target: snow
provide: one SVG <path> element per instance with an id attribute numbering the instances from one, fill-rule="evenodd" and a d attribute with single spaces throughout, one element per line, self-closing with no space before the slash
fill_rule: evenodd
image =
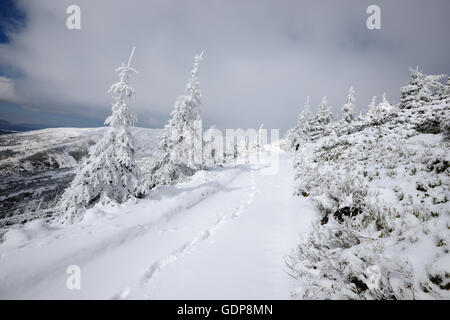
<path id="1" fill-rule="evenodd" d="M 261 175 L 262 164 L 230 165 L 210 171 L 199 171 L 189 181 L 173 186 L 159 187 L 144 199 L 131 201 L 115 207 L 96 206 L 88 211 L 84 220 L 77 224 L 54 227 L 39 220 L 20 226 L 16 226 L 5 234 L 4 242 L 0 244 L 0 299 L 166 299 L 288 299 L 294 284 L 286 272 L 284 258 L 299 241 L 299 234 L 307 232 L 315 215 L 312 203 L 304 198 L 293 196 L 293 159 L 290 153 L 281 152 L 279 172 L 274 175 Z M 81 290 L 69 290 L 66 286 L 67 277 L 66 270 L 69 265 L 78 265 L 81 269 Z"/>
<path id="2" fill-rule="evenodd" d="M 392 114 L 382 121 L 367 118 L 373 125 L 354 125 L 365 120 L 361 116 L 345 130 L 336 126 L 338 133 L 323 137 L 316 141 L 301 145 L 296 158 L 298 194 L 313 199 L 322 217 L 315 224 L 313 232 L 297 247 L 288 262 L 293 274 L 298 280 L 298 285 L 293 295 L 294 299 L 449 299 L 449 238 L 450 214 L 448 202 L 449 196 L 449 143 L 440 124 L 443 119 L 448 119 L 450 109 L 447 101 L 408 109 L 400 109 L 396 106 L 392 106 Z M 369 287 L 373 282 L 370 275 L 376 265 L 380 272 L 380 287 L 374 290 Z"/>
<path id="3" fill-rule="evenodd" d="M 24 132 L 0 136 L 0 154 L 3 152 L 10 152 L 12 156 L 0 157 L 0 176 L 4 176 L 22 171 L 45 170 L 49 169 L 48 166 L 44 166 L 42 162 L 47 162 L 58 168 L 70 168 L 78 165 L 79 160 L 74 154 L 82 156 L 86 156 L 89 147 L 97 142 L 105 133 L 107 127 L 101 127 L 97 128 L 54 128 Z M 130 130 L 136 138 L 137 157 L 147 157 L 154 153 L 158 144 L 158 139 L 159 129 L 151 129 L 134 127 Z"/>

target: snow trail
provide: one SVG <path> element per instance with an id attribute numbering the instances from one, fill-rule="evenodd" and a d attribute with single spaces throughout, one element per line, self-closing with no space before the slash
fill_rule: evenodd
<path id="1" fill-rule="evenodd" d="M 38 222 L 9 232 L 6 236 L 6 241 L 0 245 L 0 298 L 123 299 L 288 299 L 293 284 L 286 272 L 283 258 L 299 241 L 299 234 L 307 232 L 314 215 L 314 209 L 308 200 L 293 196 L 293 181 L 292 154 L 281 152 L 279 172 L 275 175 L 260 175 L 260 166 L 242 165 L 209 171 L 198 172 L 190 181 L 173 187 L 160 188 L 144 200 L 111 209 L 91 209 L 85 221 L 76 225 L 59 228 L 49 227 Z M 70 265 L 79 265 L 81 270 L 81 290 L 69 290 L 66 286 L 66 268 Z"/>

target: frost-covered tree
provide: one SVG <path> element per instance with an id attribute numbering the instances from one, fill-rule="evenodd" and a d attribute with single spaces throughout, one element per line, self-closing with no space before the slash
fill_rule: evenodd
<path id="1" fill-rule="evenodd" d="M 333 118 L 328 102 L 326 95 L 321 101 L 318 107 L 318 110 L 314 118 L 312 119 L 310 127 L 310 136 L 311 140 L 316 140 L 327 134 L 328 134 L 329 130 L 328 130 Z"/>
<path id="2" fill-rule="evenodd" d="M 328 103 L 327 97 L 325 95 L 319 105 L 317 115 L 316 113 L 316 118 L 317 122 L 323 125 L 327 125 L 330 124 L 333 118 L 332 113 L 330 110 L 330 107 Z"/>
<path id="3" fill-rule="evenodd" d="M 442 94 L 445 90 L 445 86 L 441 81 L 447 76 L 443 74 L 439 74 L 441 75 L 426 75 L 425 78 L 425 82 L 426 86 L 431 93 L 431 101 L 434 103 L 439 103 L 441 100 Z"/>
<path id="4" fill-rule="evenodd" d="M 353 120 L 355 112 L 356 112 L 356 107 L 354 103 L 355 101 L 355 91 L 352 85 L 349 89 L 347 97 L 347 103 L 343 105 L 342 109 L 341 109 L 343 113 L 343 118 L 345 122 L 349 123 Z"/>
<path id="5" fill-rule="evenodd" d="M 443 86 L 440 81 L 446 76 L 444 75 L 426 75 L 421 72 L 418 67 L 415 69 L 410 68 L 411 76 L 408 85 L 402 88 L 401 90 L 400 109 L 407 109 L 416 108 L 433 101 L 439 99 L 439 92 L 443 91 Z"/>
<path id="6" fill-rule="evenodd" d="M 420 93 L 423 89 L 424 85 L 422 80 L 423 76 L 419 71 L 418 67 L 415 69 L 410 68 L 410 79 L 407 86 L 401 88 L 400 108 L 407 109 L 414 108 L 419 106 L 417 99 L 419 98 Z"/>
<path id="7" fill-rule="evenodd" d="M 374 96 L 371 102 L 368 107 L 368 111 L 366 115 L 366 119 L 370 121 L 374 121 L 372 120 L 378 121 L 385 120 L 392 111 L 393 107 L 389 102 L 386 97 L 386 93 L 383 93 L 382 101 L 378 104 L 376 104 L 376 96 Z"/>
<path id="8" fill-rule="evenodd" d="M 297 121 L 296 126 L 288 131 L 286 135 L 286 142 L 288 150 L 296 151 L 299 147 L 302 142 L 310 141 L 310 130 L 312 118 L 309 95 L 305 102 L 304 107 L 302 111 L 299 115 Z"/>
<path id="9" fill-rule="evenodd" d="M 60 211 L 59 220 L 64 223 L 71 223 L 82 219 L 84 211 L 98 202 L 107 203 L 121 203 L 132 198 L 142 197 L 146 193 L 141 172 L 135 161 L 135 151 L 132 136 L 128 127 L 134 125 L 137 119 L 135 114 L 130 110 L 129 101 L 134 93 L 133 89 L 129 84 L 131 78 L 137 71 L 131 67 L 131 63 L 135 48 L 134 47 L 127 63 L 116 69 L 119 75 L 119 81 L 111 86 L 109 91 L 113 96 L 112 113 L 104 123 L 110 126 L 103 137 L 89 151 L 89 156 L 79 168 L 73 181 L 60 198 L 56 208 Z"/>
<path id="10" fill-rule="evenodd" d="M 370 120 L 376 118 L 378 111 L 378 107 L 376 103 L 376 96 L 373 96 L 373 97 L 370 104 L 368 106 L 367 118 Z"/>
<path id="11" fill-rule="evenodd" d="M 378 106 L 382 111 L 391 111 L 393 107 L 390 103 L 386 97 L 386 93 L 383 93 L 382 100 Z"/>
<path id="12" fill-rule="evenodd" d="M 163 185 L 172 184 L 186 177 L 190 176 L 202 167 L 202 144 L 200 107 L 202 97 L 200 87 L 200 83 L 198 78 L 200 63 L 203 59 L 203 53 L 195 56 L 194 65 L 189 81 L 185 88 L 185 94 L 177 98 L 170 119 L 160 134 L 159 155 L 150 170 L 151 180 L 148 187 L 153 188 L 159 185 Z"/>

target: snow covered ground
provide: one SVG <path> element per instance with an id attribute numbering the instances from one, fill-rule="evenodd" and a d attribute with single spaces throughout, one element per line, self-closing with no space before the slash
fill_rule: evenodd
<path id="1" fill-rule="evenodd" d="M 146 198 L 134 203 L 127 203 L 115 208 L 95 207 L 89 210 L 85 220 L 78 224 L 59 227 L 51 226 L 37 220 L 22 226 L 17 226 L 4 235 L 4 242 L 0 244 L 0 299 L 26 298 L 37 299 L 192 299 L 287 299 L 294 285 L 286 270 L 284 258 L 299 241 L 299 235 L 307 233 L 315 216 L 313 205 L 307 198 L 293 196 L 293 179 L 292 154 L 280 151 L 279 173 L 272 175 L 261 175 L 262 165 L 229 165 L 219 169 L 197 172 L 188 182 L 155 190 Z M 78 265 L 81 270 L 81 290 L 69 290 L 65 284 L 69 275 L 65 272 L 70 265 Z"/>

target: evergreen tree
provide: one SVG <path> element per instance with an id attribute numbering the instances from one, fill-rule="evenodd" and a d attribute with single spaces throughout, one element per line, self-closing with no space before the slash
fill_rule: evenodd
<path id="1" fill-rule="evenodd" d="M 377 117 L 378 111 L 378 107 L 376 104 L 376 96 L 373 96 L 372 100 L 368 107 L 367 118 L 370 120 L 376 119 Z"/>
<path id="2" fill-rule="evenodd" d="M 142 197 L 146 192 L 142 185 L 143 181 L 141 172 L 135 161 L 135 151 L 133 143 L 133 138 L 129 131 L 129 126 L 135 125 L 136 115 L 130 110 L 128 102 L 134 93 L 133 88 L 129 86 L 130 79 L 137 71 L 131 67 L 131 62 L 135 49 L 134 47 L 127 63 L 116 69 L 119 75 L 119 81 L 111 86 L 109 92 L 113 94 L 115 101 L 112 106 L 112 113 L 104 123 L 110 126 L 103 137 L 89 151 L 89 156 L 78 169 L 75 177 L 68 189 L 64 192 L 57 205 L 57 209 L 61 211 L 60 222 L 71 223 L 82 219 L 84 211 L 98 202 L 107 203 L 121 203 L 129 199 Z"/>
<path id="3" fill-rule="evenodd" d="M 349 89 L 347 97 L 347 103 L 342 107 L 343 117 L 345 122 L 349 123 L 353 120 L 355 112 L 356 112 L 356 107 L 354 103 L 355 101 L 355 92 L 353 87 L 352 85 Z"/>
<path id="4" fill-rule="evenodd" d="M 330 106 L 328 105 L 328 101 L 326 96 L 325 95 L 319 105 L 318 110 L 316 117 L 317 122 L 325 126 L 331 123 L 331 122 L 333 118 L 332 113 L 330 110 Z"/>
<path id="5" fill-rule="evenodd" d="M 201 104 L 201 95 L 200 84 L 198 76 L 200 63 L 203 59 L 203 53 L 195 56 L 194 65 L 189 81 L 185 88 L 185 94 L 177 98 L 174 108 L 171 114 L 171 118 L 160 134 L 159 155 L 150 171 L 151 174 L 150 189 L 160 185 L 172 184 L 184 178 L 192 175 L 202 167 L 202 151 L 201 118 L 199 108 Z"/>
<path id="6" fill-rule="evenodd" d="M 440 82 L 444 75 L 426 75 L 421 72 L 418 67 L 415 69 L 409 69 L 411 73 L 411 77 L 407 86 L 403 87 L 401 91 L 400 108 L 405 109 L 417 108 L 434 100 L 440 100 L 439 96 L 439 92 L 443 91 L 443 86 L 441 82 Z"/>
<path id="7" fill-rule="evenodd" d="M 310 100 L 308 96 L 305 102 L 304 108 L 298 117 L 296 125 L 293 129 L 289 130 L 286 136 L 287 146 L 288 150 L 297 151 L 301 143 L 305 142 L 310 140 L 310 129 L 311 121 L 312 117 L 310 107 Z"/>
<path id="8" fill-rule="evenodd" d="M 315 116 L 311 122 L 310 129 L 310 136 L 311 140 L 316 140 L 328 134 L 329 132 L 329 128 L 331 124 L 333 118 L 328 102 L 326 95 L 321 101 L 318 107 L 318 110 Z"/>
<path id="9" fill-rule="evenodd" d="M 384 113 L 389 113 L 393 110 L 393 106 L 390 103 L 386 97 L 386 93 L 383 93 L 382 101 L 378 106 L 378 110 L 379 110 Z"/>
<path id="10" fill-rule="evenodd" d="M 419 106 L 418 103 L 417 98 L 423 86 L 423 82 L 421 80 L 421 74 L 417 68 L 415 69 L 409 68 L 411 74 L 410 79 L 408 85 L 402 88 L 401 89 L 400 108 L 405 109 L 415 108 Z"/>

